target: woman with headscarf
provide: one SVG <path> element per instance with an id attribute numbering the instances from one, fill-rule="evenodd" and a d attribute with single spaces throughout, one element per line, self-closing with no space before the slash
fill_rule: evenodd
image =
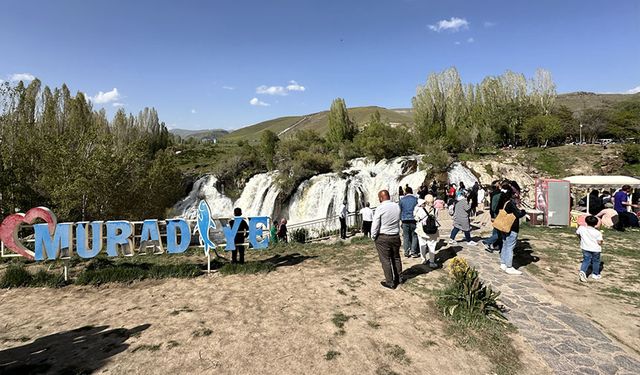
<path id="1" fill-rule="evenodd" d="M 435 253 L 437 244 L 439 240 L 439 232 L 437 229 L 437 223 L 438 211 L 434 206 L 434 198 L 431 194 L 427 194 L 424 200 L 419 200 L 417 205 L 414 210 L 414 216 L 417 224 L 415 231 L 417 235 L 423 265 L 428 263 L 431 268 L 437 268 L 438 266 L 435 260 Z M 424 231 L 423 226 L 426 226 L 428 220 L 435 220 L 436 228 L 436 232 L 428 234 Z M 429 257 L 428 261 L 426 254 L 428 250 Z"/>
<path id="2" fill-rule="evenodd" d="M 277 235 L 278 239 L 284 243 L 288 243 L 288 237 L 287 228 L 286 223 L 287 225 L 287 220 L 283 217 L 278 228 L 278 233 Z"/>

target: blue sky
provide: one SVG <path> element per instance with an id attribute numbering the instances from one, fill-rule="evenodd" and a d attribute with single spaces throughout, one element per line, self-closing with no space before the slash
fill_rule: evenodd
<path id="1" fill-rule="evenodd" d="M 4 0 L 0 5 L 0 79 L 6 80 L 35 76 L 51 87 L 66 83 L 74 92 L 80 90 L 93 97 L 95 108 L 105 107 L 111 116 L 119 105 L 134 114 L 147 105 L 158 108 L 161 119 L 171 126 L 183 128 L 235 128 L 280 116 L 325 111 L 335 97 L 344 97 L 349 106 L 377 105 L 391 108 L 409 107 L 417 85 L 424 83 L 428 74 L 455 65 L 465 82 L 479 82 L 484 76 L 500 74 L 508 69 L 531 76 L 539 66 L 551 71 L 559 91 L 625 92 L 640 87 L 640 1 L 518 1 L 514 0 L 430 1 L 409 0 L 305 1 L 104 1 L 66 0 L 54 1 Z"/>

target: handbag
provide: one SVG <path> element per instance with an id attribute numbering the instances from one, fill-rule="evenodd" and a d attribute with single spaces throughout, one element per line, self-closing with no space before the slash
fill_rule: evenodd
<path id="1" fill-rule="evenodd" d="M 509 202 L 508 200 L 502 209 L 499 210 L 498 214 L 494 220 L 493 227 L 497 230 L 504 233 L 510 233 L 512 226 L 516 219 L 515 214 L 506 212 L 506 207 Z"/>

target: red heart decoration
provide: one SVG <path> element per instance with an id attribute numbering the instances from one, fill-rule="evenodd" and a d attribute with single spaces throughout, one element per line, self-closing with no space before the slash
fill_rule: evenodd
<path id="1" fill-rule="evenodd" d="M 52 236 L 54 234 L 57 222 L 56 216 L 52 211 L 45 207 L 37 207 L 31 209 L 25 214 L 21 213 L 13 214 L 5 218 L 0 227 L 0 241 L 2 241 L 6 247 L 28 259 L 33 260 L 35 255 L 34 252 L 24 246 L 18 237 L 18 232 L 22 224 L 32 224 L 36 219 L 40 219 L 44 221 L 48 224 L 49 231 Z"/>

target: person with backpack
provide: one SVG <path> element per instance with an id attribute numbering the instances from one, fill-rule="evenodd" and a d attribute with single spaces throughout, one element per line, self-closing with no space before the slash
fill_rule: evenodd
<path id="1" fill-rule="evenodd" d="M 422 260 L 422 264 L 429 264 L 430 267 L 435 269 L 439 266 L 435 261 L 435 253 L 437 244 L 439 240 L 439 225 L 437 221 L 438 211 L 434 206 L 434 198 L 431 194 L 427 194 L 424 200 L 419 200 L 417 205 L 414 210 L 414 216 L 418 224 L 416 227 L 415 232 L 417 236 Z M 426 255 L 427 249 L 429 254 L 429 260 Z"/>

